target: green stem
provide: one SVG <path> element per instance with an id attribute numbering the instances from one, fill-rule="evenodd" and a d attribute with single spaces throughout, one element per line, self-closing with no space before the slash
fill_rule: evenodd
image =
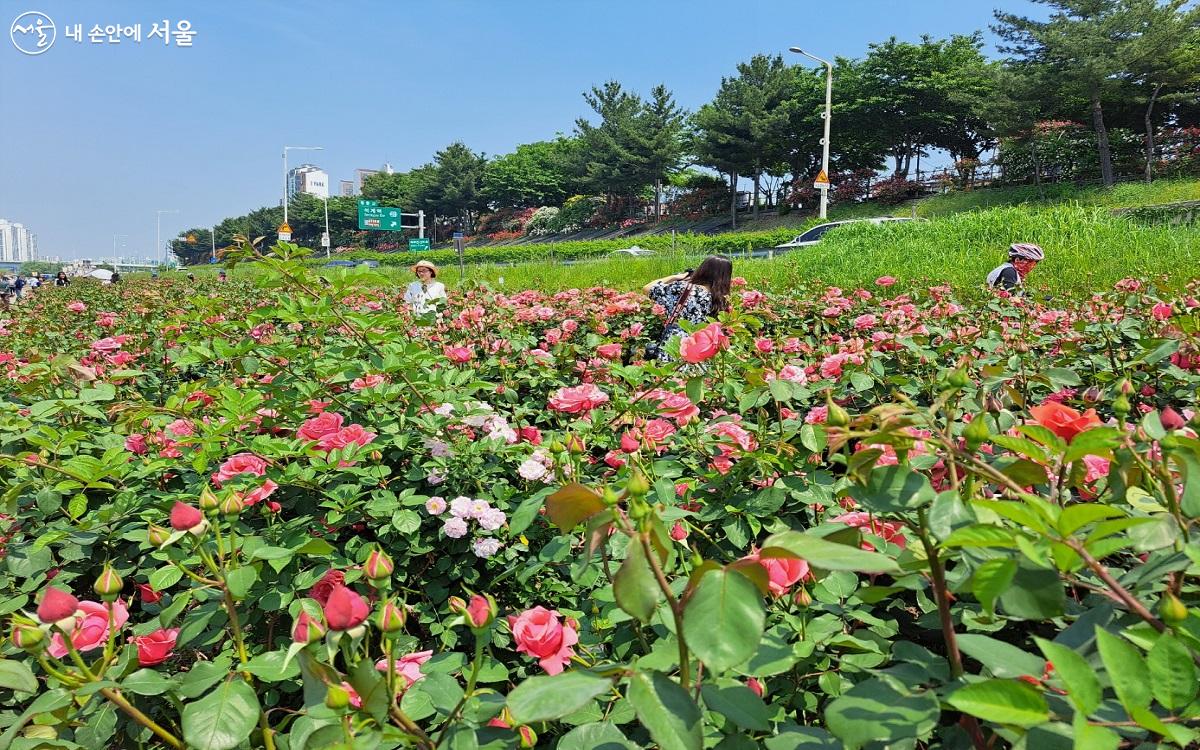
<path id="1" fill-rule="evenodd" d="M 680 685 L 686 692 L 690 682 L 690 674 L 689 653 L 683 633 L 683 610 L 682 605 L 671 590 L 669 584 L 661 567 L 657 554 L 650 543 L 648 531 L 641 531 L 637 535 L 657 581 L 670 607 L 674 620 L 679 651 L 680 669 Z"/>

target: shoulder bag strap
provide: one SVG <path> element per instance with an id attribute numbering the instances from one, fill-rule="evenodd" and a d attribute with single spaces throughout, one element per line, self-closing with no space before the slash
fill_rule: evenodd
<path id="1" fill-rule="evenodd" d="M 688 283 L 664 324 L 664 333 L 672 325 L 677 322 L 682 312 L 683 307 L 689 297 L 692 290 L 692 284 Z"/>

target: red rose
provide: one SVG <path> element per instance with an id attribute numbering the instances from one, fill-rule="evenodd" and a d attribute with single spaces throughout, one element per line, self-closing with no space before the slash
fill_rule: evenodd
<path id="1" fill-rule="evenodd" d="M 345 575 L 342 571 L 336 570 L 329 570 L 318 583 L 314 585 L 307 595 L 318 602 L 323 606 L 327 603 L 330 595 L 335 588 L 344 584 L 345 579 Z"/>
<path id="2" fill-rule="evenodd" d="M 153 587 L 147 584 L 139 584 L 136 584 L 142 602 L 146 604 L 151 604 L 156 603 L 161 600 L 162 596 L 161 592 L 156 591 Z"/>
<path id="3" fill-rule="evenodd" d="M 148 635 L 134 637 L 130 639 L 136 646 L 139 665 L 145 667 L 156 665 L 166 660 L 170 655 L 175 645 L 179 632 L 178 628 L 165 629 L 161 628 Z"/>
<path id="4" fill-rule="evenodd" d="M 326 621 L 332 630 L 341 631 L 349 630 L 356 627 L 364 622 L 370 613 L 370 609 L 364 599 L 354 591 L 341 585 L 334 588 L 323 608 Z"/>

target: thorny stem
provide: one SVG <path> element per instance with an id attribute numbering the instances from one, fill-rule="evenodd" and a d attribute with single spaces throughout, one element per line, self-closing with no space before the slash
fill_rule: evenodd
<path id="1" fill-rule="evenodd" d="M 650 542 L 648 531 L 640 531 L 637 536 L 657 581 L 667 600 L 673 615 L 676 631 L 676 639 L 678 643 L 680 664 L 680 685 L 686 692 L 690 682 L 690 670 L 688 650 L 683 633 L 683 616 L 682 605 L 671 590 L 661 566 L 657 555 Z"/>

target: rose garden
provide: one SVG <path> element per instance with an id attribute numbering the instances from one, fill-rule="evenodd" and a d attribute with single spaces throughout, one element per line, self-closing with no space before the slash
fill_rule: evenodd
<path id="1" fill-rule="evenodd" d="M 0 676 L 0 747 L 387 748 L 697 749 L 1186 747 L 1200 737 L 1200 615 L 1193 527 L 1200 514 L 1200 449 L 1194 411 L 1200 375 L 1200 287 L 1131 278 L 1091 295 L 1045 299 L 880 279 L 862 289 L 810 284 L 772 295 L 736 279 L 731 311 L 672 345 L 673 363 L 644 361 L 663 314 L 641 295 L 604 288 L 506 293 L 479 286 L 455 290 L 441 315 L 413 318 L 395 285 L 366 271 L 340 271 L 325 283 L 284 244 L 263 253 L 244 243 L 230 283 L 169 278 L 46 290 L 2 320 L 0 365 L 3 369 L 0 607 L 8 623 Z"/>

